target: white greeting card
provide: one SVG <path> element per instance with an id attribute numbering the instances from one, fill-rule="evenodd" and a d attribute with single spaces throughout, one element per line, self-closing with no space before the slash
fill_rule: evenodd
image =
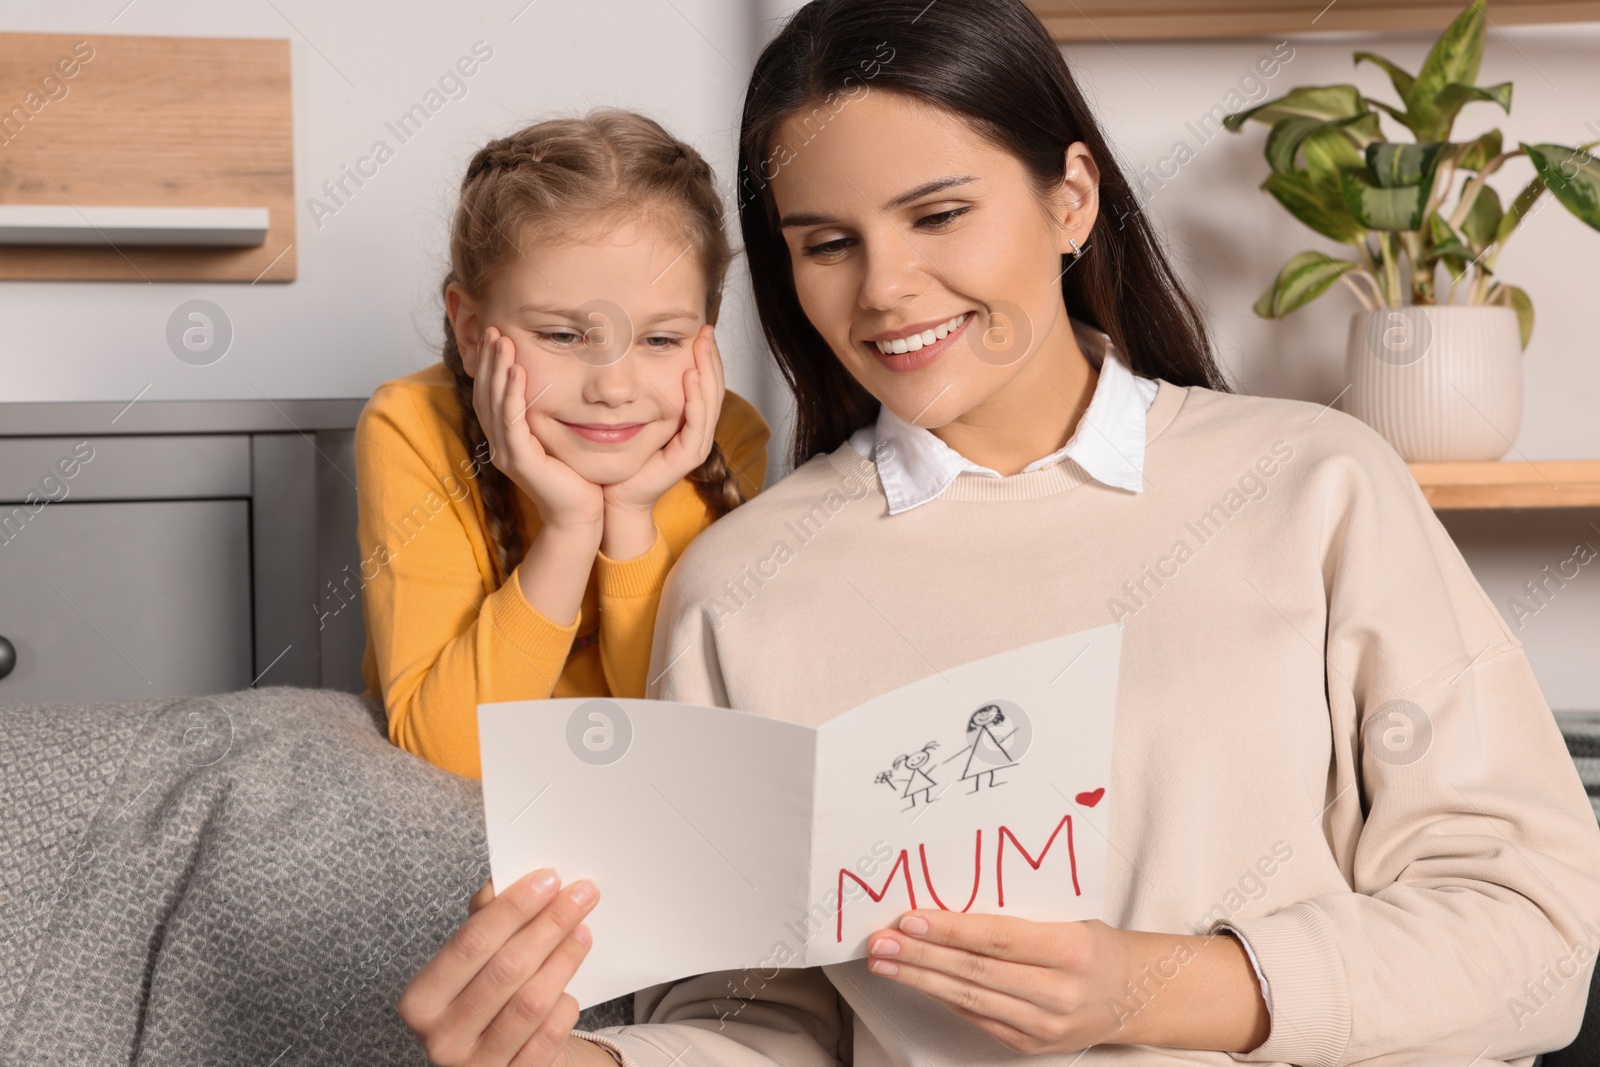
<path id="1" fill-rule="evenodd" d="M 912 907 L 1013 915 L 1041 922 L 1101 917 L 1110 811 L 1109 785 L 1122 629 L 1109 625 L 1050 639 L 948 669 L 879 696 L 815 728 L 736 710 L 641 699 L 575 697 L 478 705 L 486 828 L 496 892 L 535 868 L 553 866 L 565 883 L 588 877 L 600 887 L 601 900 L 587 920 L 595 942 L 567 989 L 586 1007 L 664 981 L 711 971 L 836 963 L 865 956 L 867 937 Z"/>

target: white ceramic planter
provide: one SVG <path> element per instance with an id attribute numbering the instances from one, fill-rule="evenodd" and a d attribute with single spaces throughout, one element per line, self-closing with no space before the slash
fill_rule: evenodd
<path id="1" fill-rule="evenodd" d="M 1522 419 L 1522 373 L 1520 339 L 1515 310 L 1497 306 L 1407 306 L 1359 313 L 1352 318 L 1347 355 L 1348 391 L 1343 409 L 1375 428 L 1408 461 L 1497 460 L 1509 452 L 1519 433 Z"/>

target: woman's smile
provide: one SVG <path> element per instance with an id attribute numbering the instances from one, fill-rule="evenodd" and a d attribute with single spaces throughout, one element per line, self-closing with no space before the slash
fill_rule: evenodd
<path id="1" fill-rule="evenodd" d="M 883 332 L 862 342 L 884 367 L 892 371 L 905 372 L 917 370 L 932 364 L 964 334 L 973 315 L 970 311 L 947 319 Z"/>

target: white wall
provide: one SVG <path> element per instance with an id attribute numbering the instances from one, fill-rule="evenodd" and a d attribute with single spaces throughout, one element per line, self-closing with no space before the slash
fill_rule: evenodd
<path id="1" fill-rule="evenodd" d="M 769 20 L 797 6 L 790 0 L 501 0 L 447 6 L 407 0 L 381 5 L 275 0 L 222 5 L 180 0 L 66 0 L 49 5 L 0 0 L 0 27 L 43 32 L 287 37 L 293 41 L 299 279 L 289 284 L 0 283 L 0 400 L 106 400 L 149 399 L 365 396 L 381 381 L 436 361 L 444 237 L 457 182 L 469 156 L 483 141 L 539 117 L 608 103 L 643 110 L 702 148 L 730 190 L 735 128 L 745 79 Z M 1329 402 L 1342 388 L 1344 337 L 1354 300 L 1338 288 L 1282 323 L 1258 321 L 1249 308 L 1284 259 L 1310 245 L 1338 250 L 1281 215 L 1255 187 L 1266 173 L 1259 125 L 1203 143 L 1185 126 L 1225 96 L 1276 40 L 1071 45 L 1064 50 L 1129 168 L 1156 170 L 1182 137 L 1196 154 L 1147 198 L 1182 269 L 1207 307 L 1230 379 L 1242 391 Z M 1526 418 L 1512 459 L 1600 458 L 1600 425 L 1593 415 L 1600 383 L 1595 321 L 1600 236 L 1552 206 L 1528 221 L 1500 261 L 1501 271 L 1533 294 L 1539 323 L 1526 357 Z M 1512 115 L 1478 104 L 1465 111 L 1458 134 L 1499 124 L 1511 139 L 1575 143 L 1600 137 L 1600 26 L 1492 30 L 1481 82 L 1515 81 Z M 1567 558 L 1580 539 L 1600 550 L 1600 510 L 1445 517 L 1476 573 L 1502 610 L 1521 586 Z M 1588 566 L 1520 630 L 1547 696 L 1556 709 L 1600 709 L 1600 570 Z M 384 135 L 383 124 L 407 108 L 480 39 L 495 50 L 461 98 L 450 103 L 335 215 L 314 223 L 305 200 Z M 1387 80 L 1373 67 L 1352 68 L 1350 52 L 1365 47 L 1415 69 L 1432 35 L 1292 37 L 1295 56 L 1267 85 L 1273 96 L 1294 85 L 1352 81 L 1379 99 L 1391 99 Z M 774 459 L 779 467 L 789 426 L 786 392 L 758 340 L 744 285 L 736 276 L 719 336 L 732 388 L 761 405 L 775 429 Z M 168 352 L 163 331 L 172 308 L 197 296 L 220 304 L 237 330 L 231 352 L 210 367 L 191 367 Z M 1507 200 L 1530 174 L 1521 162 L 1496 184 Z M 24 134 L 49 135 L 47 111 Z"/>

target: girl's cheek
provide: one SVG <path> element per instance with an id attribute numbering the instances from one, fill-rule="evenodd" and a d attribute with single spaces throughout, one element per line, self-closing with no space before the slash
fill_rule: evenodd
<path id="1" fill-rule="evenodd" d="M 692 353 L 681 359 L 675 359 L 652 376 L 653 390 L 660 403 L 662 420 L 676 424 L 678 415 L 685 407 L 685 376 L 694 366 Z"/>
<path id="2" fill-rule="evenodd" d="M 571 367 L 563 367 L 560 360 L 548 358 L 547 354 L 531 349 L 518 354 L 525 373 L 525 403 L 529 404 L 528 412 L 558 414 L 566 397 L 582 393 L 581 373 L 575 374 Z"/>

